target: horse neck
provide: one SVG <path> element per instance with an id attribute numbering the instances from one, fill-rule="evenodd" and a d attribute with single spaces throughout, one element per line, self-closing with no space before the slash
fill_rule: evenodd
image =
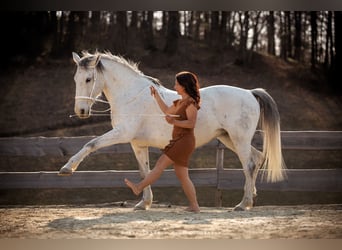
<path id="1" fill-rule="evenodd" d="M 147 91 L 150 85 L 149 81 L 143 76 L 123 65 L 120 65 L 120 63 L 113 62 L 111 63 L 105 63 L 105 70 L 103 74 L 104 82 L 104 87 L 103 91 L 106 97 L 111 104 L 113 111 L 113 107 L 122 107 L 123 105 L 127 106 L 131 103 L 141 95 L 145 95 L 150 92 Z"/>

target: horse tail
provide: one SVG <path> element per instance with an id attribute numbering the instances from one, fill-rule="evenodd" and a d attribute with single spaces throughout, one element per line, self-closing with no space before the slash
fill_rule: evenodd
<path id="1" fill-rule="evenodd" d="M 267 182 L 275 182 L 283 180 L 286 177 L 284 169 L 286 168 L 282 155 L 281 148 L 280 122 L 280 118 L 278 110 L 277 105 L 272 97 L 263 89 L 259 88 L 251 90 L 252 93 L 258 101 L 260 106 L 260 120 L 259 120 L 261 128 L 263 131 L 263 156 L 264 160 L 263 167 L 267 169 Z"/>

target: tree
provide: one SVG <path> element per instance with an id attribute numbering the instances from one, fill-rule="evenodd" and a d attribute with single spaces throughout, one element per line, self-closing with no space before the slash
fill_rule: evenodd
<path id="1" fill-rule="evenodd" d="M 86 47 L 84 43 L 83 43 L 86 32 L 82 32 L 86 22 L 86 20 L 88 17 L 88 12 L 82 11 L 71 11 L 68 16 L 65 12 L 65 17 L 67 17 L 67 25 L 66 30 L 63 30 L 64 32 L 66 31 L 66 35 L 62 34 L 66 37 L 61 38 L 65 41 L 64 50 L 61 50 L 66 54 L 64 55 L 70 56 L 71 52 L 76 50 L 76 51 L 81 49 L 82 50 Z"/>
<path id="2" fill-rule="evenodd" d="M 233 47 L 234 42 L 235 44 L 236 37 L 235 32 L 234 32 L 237 21 L 236 21 L 235 17 L 237 13 L 238 12 L 228 12 L 227 23 L 227 39 L 228 47 Z"/>
<path id="3" fill-rule="evenodd" d="M 291 31 L 292 25 L 291 13 L 290 11 L 286 11 L 285 14 L 285 24 L 286 30 L 285 34 L 286 40 L 286 56 L 290 58 L 294 57 L 293 56 L 292 49 L 292 29 Z"/>
<path id="4" fill-rule="evenodd" d="M 240 34 L 239 51 L 238 59 L 236 61 L 237 64 L 242 64 L 246 61 L 247 55 L 247 43 L 248 39 L 249 21 L 249 12 L 247 11 L 243 12 L 245 13 L 240 12 L 238 13 L 239 17 Z"/>
<path id="5" fill-rule="evenodd" d="M 340 11 L 334 11 L 334 20 L 335 40 L 334 42 L 335 46 L 335 57 L 333 61 L 332 70 L 332 85 L 333 89 L 337 91 L 339 93 L 341 93 L 342 89 L 342 79 L 341 75 L 342 63 L 342 31 L 341 33 L 342 27 L 342 12 Z"/>
<path id="6" fill-rule="evenodd" d="M 267 17 L 267 24 L 268 22 L 267 29 L 267 40 L 268 38 L 267 49 L 268 53 L 272 55 L 275 55 L 275 26 L 274 11 L 270 11 Z"/>
<path id="7" fill-rule="evenodd" d="M 138 26 L 138 12 L 136 11 L 132 11 L 130 26 L 130 28 L 136 29 Z"/>
<path id="8" fill-rule="evenodd" d="M 113 13 L 113 20 L 112 27 L 110 31 L 110 46 L 114 53 L 124 54 L 126 52 L 127 48 L 127 39 L 128 35 L 127 30 L 127 15 L 126 11 L 118 11 Z"/>
<path id="9" fill-rule="evenodd" d="M 220 37 L 219 18 L 219 11 L 212 11 L 210 17 L 211 22 L 210 23 L 210 32 L 208 37 L 208 41 L 209 45 L 210 46 L 215 50 L 220 50 Z"/>
<path id="10" fill-rule="evenodd" d="M 157 49 L 155 45 L 154 39 L 153 24 L 153 20 L 154 12 L 152 11 L 145 11 L 143 15 L 142 28 L 143 45 L 146 50 L 154 51 Z"/>
<path id="11" fill-rule="evenodd" d="M 226 45 L 227 35 L 227 28 L 228 12 L 226 11 L 222 11 L 221 14 L 220 31 L 220 43 L 222 48 Z"/>
<path id="12" fill-rule="evenodd" d="M 259 21 L 261 16 L 261 11 L 256 11 L 258 12 L 253 12 L 253 19 L 252 17 L 253 25 L 253 32 L 252 43 L 250 49 L 249 57 L 248 58 L 248 59 L 249 64 L 252 60 L 253 51 L 255 50 L 258 43 L 258 41 L 259 35 L 263 25 L 263 21 L 260 25 Z"/>
<path id="13" fill-rule="evenodd" d="M 311 67 L 313 70 L 316 66 L 317 58 L 317 14 L 315 11 L 311 11 L 310 14 L 311 35 Z"/>
<path id="14" fill-rule="evenodd" d="M 287 44 L 287 37 L 286 20 L 286 16 L 284 12 L 280 11 L 279 14 L 279 27 L 280 47 L 280 56 L 282 59 L 286 61 L 287 59 L 288 49 Z"/>
<path id="15" fill-rule="evenodd" d="M 298 60 L 296 61 L 301 61 L 302 59 L 302 12 L 298 11 L 295 11 L 294 15 L 295 21 L 295 28 L 294 45 L 295 49 L 294 50 L 294 59 Z"/>
<path id="16" fill-rule="evenodd" d="M 180 34 L 179 21 L 179 15 L 178 11 L 168 11 L 168 26 L 166 38 L 166 44 L 164 50 L 164 52 L 171 55 L 176 53 L 178 49 L 178 39 Z"/>
<path id="17" fill-rule="evenodd" d="M 167 13 L 168 12 L 164 11 L 162 13 L 162 28 L 161 32 L 164 37 L 167 33 Z"/>
<path id="18" fill-rule="evenodd" d="M 192 36 L 194 40 L 200 40 L 200 33 L 201 17 L 200 19 L 201 13 L 199 11 L 195 11 L 193 14 L 194 18 L 193 16 L 195 23 L 195 27 L 192 29 L 194 29 L 193 34 L 193 36 Z"/>
<path id="19" fill-rule="evenodd" d="M 334 47 L 332 29 L 332 12 L 330 11 L 328 12 L 327 23 L 326 41 L 325 48 L 325 53 L 324 64 L 327 69 L 331 66 L 334 55 L 333 49 Z"/>

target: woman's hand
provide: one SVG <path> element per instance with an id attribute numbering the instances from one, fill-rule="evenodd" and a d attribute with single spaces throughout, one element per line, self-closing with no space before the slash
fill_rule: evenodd
<path id="1" fill-rule="evenodd" d="M 175 108 L 175 106 L 174 105 L 168 106 L 167 105 L 164 101 L 162 97 L 159 93 L 155 88 L 155 87 L 151 85 L 150 88 L 151 96 L 152 96 L 156 99 L 154 99 L 157 103 L 159 106 L 159 107 L 164 114 L 172 114 L 174 112 Z"/>
<path id="2" fill-rule="evenodd" d="M 173 125 L 175 120 L 175 118 L 169 115 L 167 115 L 166 114 L 165 119 L 169 124 Z"/>
<path id="3" fill-rule="evenodd" d="M 154 97 L 155 97 L 157 91 L 156 90 L 154 87 L 155 86 L 150 86 L 151 95 Z"/>

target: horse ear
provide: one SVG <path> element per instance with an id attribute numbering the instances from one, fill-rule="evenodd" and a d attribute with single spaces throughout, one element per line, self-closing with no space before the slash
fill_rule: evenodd
<path id="1" fill-rule="evenodd" d="M 72 53 L 73 59 L 76 64 L 79 65 L 79 63 L 81 59 L 78 55 L 77 53 L 73 52 Z"/>
<path id="2" fill-rule="evenodd" d="M 101 59 L 101 55 L 98 55 L 96 59 L 95 65 L 94 66 L 96 67 L 100 61 Z"/>

